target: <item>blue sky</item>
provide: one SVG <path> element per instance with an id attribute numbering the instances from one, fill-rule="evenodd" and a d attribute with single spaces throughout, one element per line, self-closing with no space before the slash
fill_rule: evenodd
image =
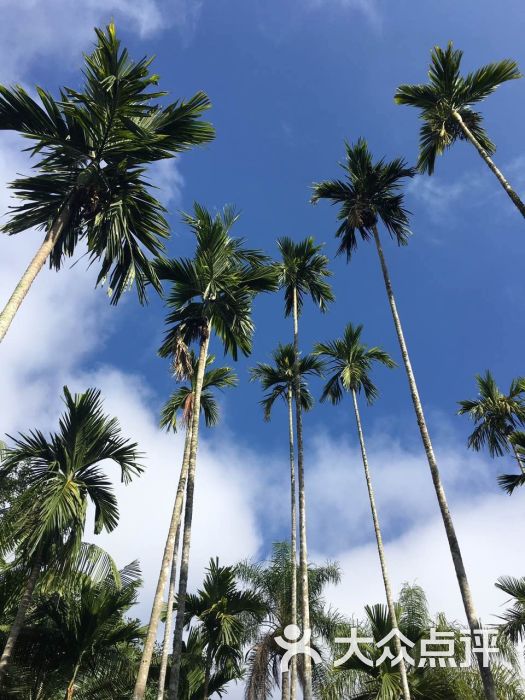
<path id="1" fill-rule="evenodd" d="M 350 265 L 335 256 L 335 210 L 326 204 L 309 205 L 311 182 L 336 176 L 345 141 L 365 137 L 376 157 L 416 159 L 418 136 L 417 112 L 394 105 L 393 95 L 398 83 L 425 81 L 431 46 L 452 41 L 465 52 L 464 70 L 509 56 L 525 67 L 523 36 L 525 18 L 519 1 L 414 3 L 359 0 L 217 1 L 150 0 L 144 3 L 87 1 L 80 9 L 67 0 L 7 3 L 0 33 L 1 80 L 43 85 L 50 90 L 79 82 L 80 51 L 89 49 L 92 25 L 115 17 L 121 37 L 135 57 L 155 53 L 160 85 L 176 99 L 204 89 L 214 103 L 209 115 L 217 130 L 216 141 L 154 174 L 168 208 L 173 234 L 168 246 L 170 256 L 191 255 L 193 242 L 178 213 L 197 200 L 213 210 L 232 202 L 243 212 L 236 233 L 274 256 L 276 237 L 313 235 L 330 257 L 336 301 L 324 317 L 308 304 L 300 323 L 303 349 L 338 335 L 348 321 L 365 324 L 364 341 L 381 345 L 401 361 L 375 252 L 369 244 L 361 245 Z M 494 557 L 493 568 L 484 575 L 478 528 L 489 519 L 501 528 L 493 535 L 495 548 L 519 514 L 520 493 L 510 501 L 498 491 L 494 476 L 505 466 L 468 454 L 464 445 L 469 428 L 467 420 L 455 416 L 457 400 L 475 395 L 474 374 L 491 368 L 502 388 L 523 371 L 524 318 L 519 306 L 524 293 L 525 229 L 521 218 L 472 147 L 462 143 L 438 161 L 435 177 L 418 177 L 406 187 L 414 235 L 405 249 L 383 238 L 405 332 L 444 477 L 459 516 L 484 614 L 494 611 L 492 584 L 498 574 L 513 573 L 511 550 Z M 83 273 L 81 261 L 75 268 L 38 281 L 2 351 L 11 372 L 0 417 L 6 431 L 30 428 L 29 419 L 50 425 L 59 409 L 58 396 L 63 382 L 99 381 L 110 403 L 124 412 L 123 424 L 135 427 L 152 456 L 147 479 L 123 493 L 123 526 L 106 545 L 124 557 L 138 548 L 151 590 L 169 499 L 155 500 L 167 456 L 176 462 L 167 439 L 154 433 L 156 414 L 172 387 L 167 364 L 155 356 L 163 330 L 163 305 L 155 298 L 144 310 L 131 298 L 111 309 L 103 292 L 92 291 L 93 273 Z M 236 363 L 241 385 L 223 398 L 223 431 L 207 437 L 203 450 L 209 482 L 202 476 L 202 530 L 196 541 L 196 581 L 204 561 L 223 547 L 212 532 L 219 517 L 230 527 L 224 558 L 266 553 L 272 540 L 286 534 L 286 520 L 278 510 L 287 501 L 285 412 L 278 408 L 270 426 L 262 422 L 259 387 L 248 382 L 248 367 L 267 358 L 278 342 L 291 339 L 291 321 L 283 319 L 281 295 L 259 299 L 254 310 L 257 327 L 253 357 Z M 418 579 L 433 589 L 437 606 L 447 606 L 461 614 L 403 370 L 376 372 L 382 398 L 363 415 L 377 466 L 386 540 L 392 543 L 395 582 Z M 376 566 L 349 402 L 337 409 L 318 405 L 306 419 L 312 550 L 320 557 L 338 557 L 346 571 L 361 562 Z M 521 145 L 525 81 L 504 86 L 482 106 L 489 134 L 498 146 L 495 160 L 521 192 L 525 191 L 525 148 Z M 0 290 L 4 299 L 39 238 L 29 232 L 22 241 L 1 241 Z M 13 139 L 2 135 L 0 169 L 5 182 L 26 166 Z M 144 522 L 154 523 L 155 538 L 136 533 L 138 506 Z M 336 603 L 350 595 L 354 611 L 367 598 L 347 586 Z M 396 491 L 391 482 L 400 473 L 407 481 Z M 429 544 L 437 553 L 424 560 Z M 381 593 L 374 568 L 374 592 Z M 424 533 L 415 543 L 415 528 Z"/>

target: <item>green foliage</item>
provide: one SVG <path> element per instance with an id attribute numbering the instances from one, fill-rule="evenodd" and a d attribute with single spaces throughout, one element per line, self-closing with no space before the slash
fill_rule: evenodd
<path id="1" fill-rule="evenodd" d="M 335 234 L 341 241 L 338 253 L 345 253 L 349 260 L 358 245 L 357 232 L 365 242 L 372 238 L 374 229 L 381 220 L 391 236 L 401 245 L 406 245 L 410 232 L 408 218 L 409 213 L 404 207 L 404 199 L 400 189 L 402 180 L 415 174 L 414 169 L 409 167 L 403 159 L 399 158 L 389 162 L 382 159 L 374 163 L 366 141 L 360 137 L 354 146 L 346 142 L 346 160 L 340 164 L 345 174 L 345 180 L 330 180 L 314 184 L 311 201 L 314 205 L 321 199 L 328 199 L 333 204 L 341 205 L 337 217 L 341 223 Z"/>
<path id="2" fill-rule="evenodd" d="M 369 404 L 378 397 L 378 390 L 370 378 L 370 374 L 373 364 L 377 362 L 389 368 L 397 366 L 388 354 L 379 347 L 367 347 L 361 341 L 363 325 L 353 326 L 350 322 L 345 329 L 342 338 L 328 343 L 317 343 L 314 352 L 322 357 L 327 363 L 327 369 L 332 375 L 325 386 L 321 397 L 321 401 L 328 399 L 334 404 L 338 404 L 342 399 L 344 391 L 352 391 L 359 393 L 362 389 Z"/>
<path id="3" fill-rule="evenodd" d="M 295 352 L 292 344 L 279 344 L 277 348 L 272 354 L 273 364 L 259 363 L 250 371 L 252 381 L 260 381 L 263 390 L 267 392 L 261 403 L 264 410 L 264 420 L 269 421 L 274 403 L 279 397 L 288 402 L 289 392 L 295 393 L 294 371 L 295 367 Z M 310 376 L 322 376 L 323 366 L 322 362 L 312 354 L 308 354 L 299 358 L 298 366 L 300 378 L 301 405 L 303 412 L 311 409 L 313 405 L 313 398 L 309 390 L 305 377 Z"/>
<path id="4" fill-rule="evenodd" d="M 454 115 L 457 113 L 482 147 L 491 155 L 495 150 L 495 146 L 490 140 L 483 126 L 482 115 L 472 109 L 472 105 L 479 103 L 495 91 L 499 84 L 522 77 L 515 61 L 508 59 L 489 64 L 463 77 L 460 73 L 463 52 L 455 49 L 450 42 L 445 50 L 437 46 L 432 50 L 428 84 L 410 85 L 400 85 L 396 92 L 395 99 L 398 104 L 413 106 L 419 109 L 422 122 L 420 133 L 420 143 L 418 163 L 418 169 L 423 172 L 433 173 L 437 156 L 441 155 L 457 141 L 467 139 Z"/>
<path id="5" fill-rule="evenodd" d="M 16 179 L 11 186 L 21 203 L 13 209 L 4 231 L 13 235 L 36 226 L 49 231 L 60 215 L 70 209 L 66 224 L 50 257 L 50 266 L 59 270 L 65 258 L 72 256 L 80 240 L 86 241 L 90 263 L 100 264 L 97 284 L 108 280 L 113 303 L 117 303 L 123 292 L 135 283 L 140 302 L 145 302 L 147 283 L 159 289 L 159 283 L 147 254 L 157 257 L 163 249 L 162 240 L 170 235 L 163 207 L 151 193 L 151 188 L 145 176 L 147 166 L 210 140 L 215 136 L 212 127 L 200 119 L 211 103 L 201 91 L 186 102 L 174 102 L 165 107 L 157 101 L 166 94 L 155 89 L 159 77 L 150 72 L 151 58 L 133 62 L 117 38 L 115 28 L 112 23 L 105 31 L 96 29 L 97 43 L 92 53 L 85 57 L 84 84 L 81 91 L 63 87 L 58 101 L 42 88 L 37 88 L 39 101 L 35 100 L 20 86 L 10 88 L 0 85 L 0 129 L 17 131 L 30 142 L 28 149 L 38 160 L 31 175 Z"/>

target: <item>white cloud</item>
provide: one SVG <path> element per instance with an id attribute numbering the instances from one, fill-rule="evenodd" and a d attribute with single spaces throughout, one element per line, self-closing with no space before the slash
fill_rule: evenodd
<path id="1" fill-rule="evenodd" d="M 38 61 L 43 59 L 56 66 L 80 66 L 81 52 L 88 50 L 94 39 L 93 27 L 103 25 L 113 19 L 121 26 L 136 32 L 143 38 L 175 26 L 185 43 L 192 39 L 203 6 L 201 0 L 80 0 L 3 0 L 0 4 L 2 11 L 2 22 L 0 26 L 0 81 L 11 83 L 25 78 L 30 68 Z"/>
<path id="2" fill-rule="evenodd" d="M 158 189 L 154 194 L 165 205 L 171 204 L 172 208 L 181 205 L 182 192 L 185 182 L 180 170 L 180 161 L 173 159 L 160 160 L 150 166 L 148 179 L 154 187 Z"/>

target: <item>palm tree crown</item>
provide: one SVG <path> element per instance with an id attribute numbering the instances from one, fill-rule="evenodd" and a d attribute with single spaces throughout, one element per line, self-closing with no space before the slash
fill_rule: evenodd
<path id="1" fill-rule="evenodd" d="M 166 302 L 171 311 L 166 320 L 169 327 L 159 352 L 162 357 L 174 356 L 183 346 L 201 337 L 204 328 L 208 326 L 222 341 L 226 352 L 237 358 L 239 349 L 247 356 L 251 351 L 251 341 L 254 327 L 251 315 L 251 307 L 254 296 L 259 292 L 275 290 L 277 285 L 276 274 L 267 257 L 259 251 L 245 248 L 243 239 L 232 238 L 229 231 L 239 218 L 232 207 L 227 207 L 214 217 L 200 204 L 194 203 L 194 214 L 184 214 L 184 220 L 196 235 L 197 245 L 193 259 L 169 260 L 160 260 L 155 264 L 159 278 L 170 282 L 172 286 Z"/>
<path id="2" fill-rule="evenodd" d="M 486 371 L 485 375 L 475 375 L 478 388 L 478 398 L 474 400 L 467 400 L 459 402 L 460 406 L 458 413 L 468 415 L 475 423 L 476 427 L 468 439 L 468 446 L 478 451 L 486 446 L 491 456 L 501 456 L 510 450 L 509 439 L 512 433 L 525 424 L 525 379 L 520 377 L 512 381 L 507 395 L 501 393 L 490 371 Z"/>
<path id="3" fill-rule="evenodd" d="M 65 257 L 72 256 L 80 239 L 86 240 L 90 260 L 100 262 L 97 284 L 107 279 L 114 304 L 134 281 L 141 302 L 145 301 L 145 287 L 148 282 L 160 286 L 145 252 L 157 256 L 162 250 L 162 239 L 170 235 L 162 205 L 151 195 L 149 184 L 144 176 L 146 166 L 211 140 L 214 135 L 213 127 L 199 119 L 211 104 L 204 93 L 199 92 L 187 102 L 175 102 L 165 107 L 151 102 L 166 95 L 153 88 L 158 81 L 158 76 L 150 72 L 151 58 L 133 62 L 117 38 L 115 28 L 111 23 L 105 32 L 97 28 L 97 43 L 93 52 L 85 58 L 84 85 L 81 91 L 63 88 L 58 101 L 42 88 L 37 88 L 40 101 L 34 100 L 22 87 L 8 88 L 0 85 L 0 129 L 17 131 L 29 141 L 31 155 L 39 157 L 35 174 L 15 180 L 11 186 L 22 203 L 13 209 L 10 219 L 3 227 L 8 234 L 16 234 L 34 227 L 49 230 L 56 222 L 60 214 L 69 209 L 68 220 L 50 255 L 50 266 L 59 270 Z"/>
<path id="4" fill-rule="evenodd" d="M 331 180 L 314 184 L 311 201 L 315 204 L 321 199 L 328 199 L 334 204 L 341 205 L 337 218 L 341 223 L 335 235 L 342 240 L 337 253 L 345 253 L 349 259 L 357 247 L 357 232 L 364 241 L 372 239 L 374 226 L 381 220 L 390 234 L 401 245 L 406 244 L 410 233 L 408 218 L 409 213 L 403 206 L 403 194 L 399 191 L 402 179 L 413 176 L 416 172 L 401 158 L 388 162 L 382 159 L 374 163 L 366 141 L 360 137 L 354 146 L 346 142 L 346 161 L 340 164 L 345 173 L 345 180 Z"/>
<path id="5" fill-rule="evenodd" d="M 482 115 L 472 109 L 472 105 L 479 103 L 495 91 L 500 84 L 521 77 L 516 62 L 508 59 L 488 64 L 479 69 L 464 76 L 460 74 L 461 60 L 464 52 L 455 49 L 450 42 L 445 50 L 437 46 L 432 50 L 428 84 L 402 85 L 396 90 L 395 99 L 398 104 L 414 106 L 421 110 L 420 148 L 417 168 L 423 172 L 433 173 L 435 165 L 436 156 L 440 155 L 457 140 L 468 139 L 454 114 L 457 113 L 470 132 L 485 151 L 489 154 L 494 154 L 495 148 L 482 125 Z"/>
<path id="6" fill-rule="evenodd" d="M 328 371 L 332 374 L 323 391 L 321 401 L 328 399 L 335 405 L 342 400 L 343 391 L 352 391 L 359 393 L 362 389 L 368 402 L 372 403 L 378 396 L 378 390 L 370 378 L 370 373 L 373 363 L 377 362 L 391 369 L 397 365 L 388 354 L 379 347 L 368 347 L 361 342 L 362 325 L 354 326 L 350 323 L 345 328 L 342 338 L 328 343 L 320 343 L 315 346 L 315 353 L 320 355 L 328 361 Z"/>
<path id="7" fill-rule="evenodd" d="M 261 402 L 263 407 L 265 420 L 270 420 L 272 407 L 278 398 L 288 401 L 289 392 L 294 390 L 295 353 L 292 343 L 279 345 L 272 355 L 274 364 L 258 363 L 256 367 L 251 369 L 251 379 L 260 381 L 263 388 L 267 393 Z M 313 398 L 304 377 L 309 376 L 321 376 L 323 368 L 321 360 L 311 353 L 299 359 L 299 372 L 301 379 L 301 409 L 307 411 L 313 407 Z"/>
<path id="8" fill-rule="evenodd" d="M 277 264 L 279 276 L 279 285 L 285 292 L 285 312 L 287 317 L 293 313 L 293 293 L 295 288 L 297 297 L 298 314 L 302 309 L 305 295 L 309 295 L 322 312 L 326 311 L 328 302 L 334 301 L 334 296 L 330 286 L 325 280 L 332 275 L 328 267 L 328 258 L 320 253 L 323 245 L 315 245 L 313 237 L 307 237 L 303 241 L 295 242 L 287 237 L 283 237 L 276 241 L 283 260 Z"/>
<path id="9" fill-rule="evenodd" d="M 175 431 L 177 430 L 177 414 L 182 413 L 181 422 L 186 429 L 191 424 L 198 359 L 194 352 L 190 351 L 189 357 L 192 369 L 190 384 L 179 387 L 170 397 L 161 410 L 160 427 Z M 215 426 L 219 420 L 219 410 L 211 389 L 221 389 L 236 386 L 238 380 L 234 371 L 228 367 L 208 368 L 204 375 L 201 397 L 201 409 L 207 427 Z M 215 357 L 210 355 L 207 360 L 207 367 L 213 364 Z"/>

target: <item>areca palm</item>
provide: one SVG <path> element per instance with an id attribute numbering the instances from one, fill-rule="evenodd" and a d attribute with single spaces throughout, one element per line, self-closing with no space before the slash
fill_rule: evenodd
<path id="1" fill-rule="evenodd" d="M 36 276 L 48 260 L 51 268 L 59 270 L 66 258 L 72 256 L 81 240 L 86 241 L 89 260 L 100 264 L 97 284 L 108 280 L 112 303 L 116 303 L 130 285 L 135 284 L 140 302 L 145 302 L 147 283 L 159 289 L 159 283 L 147 254 L 157 257 L 163 248 L 162 240 L 170 235 L 163 206 L 151 193 L 145 173 L 149 165 L 211 140 L 214 134 L 212 127 L 199 119 L 211 104 L 203 92 L 196 93 L 188 102 L 174 102 L 166 106 L 153 102 L 167 94 L 156 90 L 158 76 L 150 72 L 151 58 L 133 62 L 117 38 L 115 28 L 112 23 L 105 31 L 96 29 L 97 43 L 93 52 L 85 57 L 84 84 L 81 91 L 63 88 L 58 100 L 41 88 L 37 88 L 39 100 L 33 99 L 22 87 L 8 88 L 0 85 L 0 129 L 16 131 L 28 140 L 31 156 L 39 158 L 33 174 L 15 180 L 11 186 L 20 202 L 2 229 L 11 236 L 35 227 L 45 230 L 44 240 L 0 315 L 0 342 L 5 335 L 18 309 Z"/>
<path id="2" fill-rule="evenodd" d="M 296 415 L 299 510 L 300 571 L 302 620 L 303 630 L 310 629 L 309 613 L 307 529 L 306 524 L 306 505 L 302 416 L 299 364 L 300 354 L 298 321 L 303 308 L 305 297 L 309 296 L 322 312 L 326 310 L 329 302 L 334 300 L 333 293 L 327 279 L 332 275 L 329 270 L 327 257 L 321 253 L 322 246 L 316 245 L 312 236 L 296 243 L 286 236 L 277 241 L 282 260 L 277 263 L 280 288 L 284 290 L 285 300 L 285 315 L 293 317 L 293 347 L 295 355 L 295 389 L 294 396 Z M 305 700 L 312 700 L 311 659 L 305 656 L 305 685 L 304 694 Z"/>
<path id="3" fill-rule="evenodd" d="M 211 559 L 202 589 L 186 598 L 186 623 L 197 622 L 199 631 L 205 647 L 205 674 L 201 699 L 206 700 L 209 696 L 209 685 L 213 667 L 221 668 L 225 658 L 239 676 L 243 656 L 242 647 L 246 637 L 246 629 L 248 625 L 260 623 L 266 612 L 266 607 L 262 598 L 257 592 L 239 589 L 236 582 L 236 570 L 233 566 L 220 567 L 218 559 Z"/>
<path id="4" fill-rule="evenodd" d="M 185 352 L 192 341 L 198 341 L 199 349 L 193 403 L 183 540 L 173 655 L 168 698 L 175 700 L 179 682 L 180 664 L 189 560 L 201 396 L 211 334 L 215 333 L 226 351 L 236 360 L 239 350 L 246 355 L 250 353 L 254 326 L 251 315 L 253 298 L 259 293 L 276 289 L 277 283 L 275 269 L 261 252 L 245 247 L 243 240 L 231 237 L 230 232 L 238 217 L 231 207 L 213 217 L 203 206 L 195 202 L 193 214 L 184 214 L 184 220 L 195 235 L 197 243 L 194 257 L 190 259 L 159 261 L 156 266 L 159 278 L 172 284 L 167 299 L 167 305 L 170 311 L 166 319 L 168 327 L 164 341 L 159 351 L 162 357 L 172 357 Z M 144 697 L 145 682 L 135 690 L 135 699 Z"/>
<path id="5" fill-rule="evenodd" d="M 342 338 L 326 343 L 318 343 L 314 351 L 327 361 L 327 371 L 331 374 L 321 396 L 321 401 L 330 400 L 335 406 L 341 402 L 344 391 L 351 393 L 353 402 L 357 428 L 378 551 L 391 625 L 392 629 L 397 629 L 398 623 L 392 590 L 386 562 L 386 558 L 366 449 L 357 396 L 362 390 L 368 403 L 372 404 L 378 394 L 377 388 L 372 381 L 370 375 L 373 365 L 378 363 L 390 368 L 394 367 L 395 363 L 389 355 L 379 347 L 367 347 L 361 342 L 362 327 L 348 324 L 344 331 Z M 400 666 L 401 683 L 404 700 L 410 700 L 410 695 L 405 664 L 402 660 Z M 394 642 L 397 655 L 401 650 L 397 637 Z"/>
<path id="6" fill-rule="evenodd" d="M 261 403 L 264 409 L 265 420 L 270 420 L 271 411 L 276 400 L 281 398 L 286 402 L 288 413 L 289 452 L 291 493 L 291 560 L 293 564 L 291 571 L 291 611 L 290 624 L 297 625 L 297 514 L 296 509 L 297 497 L 295 467 L 294 431 L 293 422 L 293 399 L 295 388 L 295 378 L 294 374 L 296 362 L 293 344 L 279 345 L 273 356 L 273 365 L 265 363 L 259 363 L 251 372 L 252 379 L 260 381 L 263 389 L 267 393 Z M 311 375 L 321 376 L 322 370 L 322 363 L 313 355 L 307 355 L 299 358 L 299 371 L 301 383 L 301 409 L 305 411 L 310 410 L 313 404 L 313 400 L 304 377 Z M 296 699 L 296 670 L 295 657 L 290 663 L 291 671 L 283 673 L 283 698 Z"/>
<path id="7" fill-rule="evenodd" d="M 11 505 L 0 526 L 0 556 L 10 552 L 17 553 L 13 564 L 26 567 L 28 575 L 0 662 L 0 682 L 7 668 L 39 578 L 45 570 L 51 568 L 65 575 L 73 562 L 78 565 L 78 560 L 83 551 L 81 540 L 86 524 L 88 502 L 94 505 L 94 530 L 96 535 L 103 530 L 110 532 L 117 526 L 119 517 L 117 502 L 109 480 L 99 464 L 105 460 L 113 461 L 120 469 L 122 480 L 126 483 L 142 471 L 136 444 L 123 437 L 118 420 L 104 414 L 100 391 L 93 389 L 73 395 L 64 387 L 65 412 L 59 422 L 59 430 L 48 438 L 38 429 L 12 439 L 13 445 L 6 449 L 2 463 L 2 474 L 7 474 L 23 463 L 28 467 L 27 487 Z"/>
<path id="8" fill-rule="evenodd" d="M 164 688 L 167 669 L 171 634 L 177 570 L 178 549 L 180 536 L 182 507 L 189 466 L 189 449 L 191 437 L 191 424 L 198 360 L 191 350 L 188 357 L 190 369 L 189 384 L 181 386 L 175 390 L 162 409 L 160 425 L 169 430 L 177 431 L 177 415 L 181 413 L 181 423 L 186 427 L 186 433 L 183 457 L 177 490 L 156 590 L 141 663 L 144 669 L 151 662 L 162 606 L 164 590 L 170 566 L 171 570 L 168 593 L 166 618 L 159 675 L 158 700 L 164 699 Z M 207 428 L 216 425 L 219 419 L 219 409 L 212 390 L 235 386 L 237 382 L 236 374 L 228 367 L 208 368 L 204 376 L 201 397 L 201 409 Z M 215 358 L 211 355 L 206 362 L 209 367 Z"/>
<path id="9" fill-rule="evenodd" d="M 459 401 L 460 407 L 458 414 L 463 415 L 468 415 L 476 425 L 474 430 L 468 439 L 468 446 L 477 451 L 487 446 L 489 453 L 492 457 L 501 456 L 512 449 L 523 476 L 525 469 L 516 439 L 512 435 L 525 425 L 525 379 L 520 377 L 512 381 L 507 395 L 503 394 L 499 389 L 491 372 L 487 370 L 485 375 L 476 375 L 476 381 L 478 389 L 478 399 Z M 500 478 L 500 483 L 505 483 L 506 475 Z"/>
<path id="10" fill-rule="evenodd" d="M 397 103 L 417 107 L 421 113 L 420 145 L 418 167 L 423 172 L 433 173 L 436 157 L 442 154 L 458 140 L 466 140 L 472 144 L 486 163 L 521 214 L 525 217 L 525 205 L 490 157 L 497 149 L 484 130 L 482 114 L 472 108 L 491 94 L 503 83 L 522 77 L 515 61 L 507 59 L 489 64 L 464 76 L 460 74 L 463 52 L 455 49 L 450 42 L 445 50 L 437 46 L 432 50 L 428 84 L 400 85 L 394 97 Z"/>
<path id="11" fill-rule="evenodd" d="M 284 634 L 284 630 L 290 623 L 292 608 L 291 584 L 293 577 L 293 563 L 290 556 L 291 548 L 287 541 L 273 544 L 272 556 L 268 562 L 256 563 L 245 561 L 237 565 L 237 576 L 263 599 L 266 609 L 266 615 L 263 623 L 254 625 L 249 640 L 252 645 L 248 658 L 248 665 L 245 694 L 246 700 L 266 700 L 272 696 L 273 690 L 284 679 L 281 675 L 281 658 L 286 651 L 275 642 L 275 638 Z M 311 646 L 318 649 L 329 643 L 342 620 L 341 616 L 335 610 L 327 609 L 323 594 L 326 586 L 338 584 L 342 578 L 337 564 L 329 562 L 321 566 L 310 563 L 308 567 L 309 587 L 309 604 L 312 634 Z M 305 678 L 303 669 L 300 678 L 304 688 Z M 281 685 L 282 697 L 285 698 L 286 688 Z"/>
<path id="12" fill-rule="evenodd" d="M 346 179 L 325 181 L 314 185 L 312 203 L 324 198 L 340 206 L 338 217 L 340 224 L 335 234 L 341 241 L 338 252 L 345 252 L 349 261 L 358 246 L 358 234 L 364 242 L 374 239 L 379 258 L 387 295 L 408 380 L 410 392 L 421 437 L 431 474 L 469 626 L 472 631 L 479 629 L 479 620 L 475 608 L 458 540 L 435 456 L 399 315 L 388 268 L 379 235 L 378 226 L 380 220 L 388 232 L 400 245 L 406 244 L 410 233 L 408 215 L 401 190 L 401 184 L 404 179 L 415 173 L 401 158 L 388 162 L 382 159 L 374 163 L 365 139 L 359 139 L 355 145 L 346 144 L 346 159 L 342 166 Z M 485 668 L 479 658 L 480 670 L 483 681 L 487 700 L 496 700 L 490 667 Z"/>

